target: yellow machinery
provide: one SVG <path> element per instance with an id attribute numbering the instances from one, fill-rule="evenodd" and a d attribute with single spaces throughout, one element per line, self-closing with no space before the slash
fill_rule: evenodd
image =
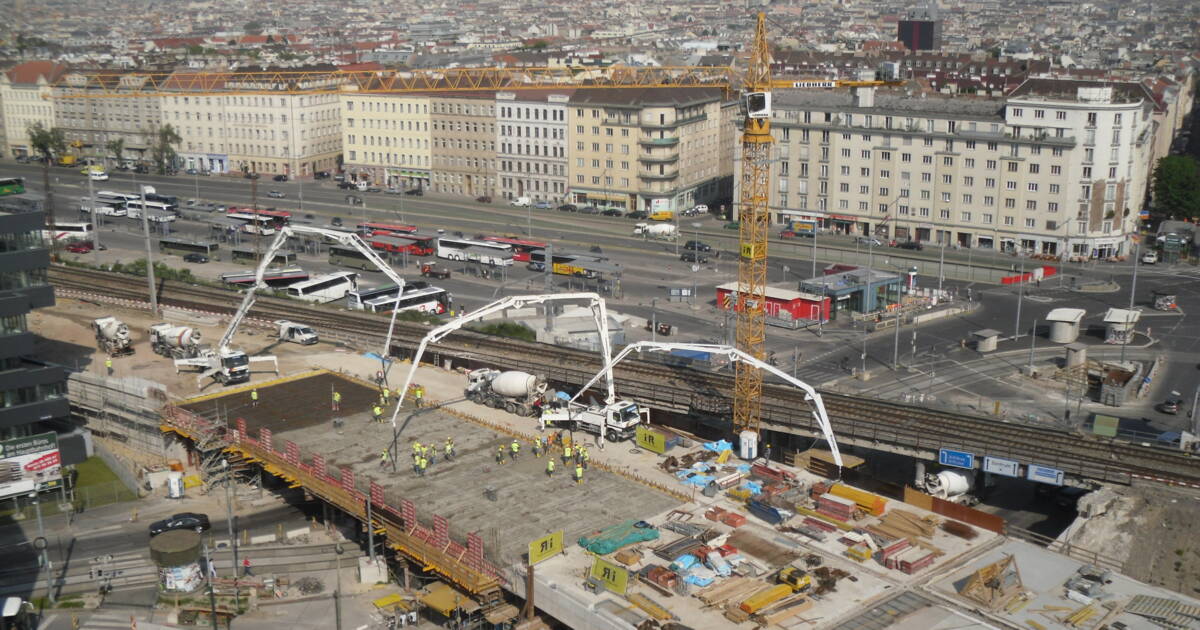
<path id="1" fill-rule="evenodd" d="M 811 577 L 803 570 L 793 567 L 786 567 L 777 574 L 777 584 L 761 590 L 752 595 L 740 604 L 740 609 L 746 613 L 753 614 L 795 593 L 803 592 L 811 588 Z"/>

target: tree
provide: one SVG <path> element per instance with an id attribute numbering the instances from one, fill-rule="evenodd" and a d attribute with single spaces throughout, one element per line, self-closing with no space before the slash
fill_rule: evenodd
<path id="1" fill-rule="evenodd" d="M 63 132 L 60 128 L 54 127 L 47 129 L 39 121 L 28 126 L 27 130 L 32 150 L 41 157 L 43 168 L 43 188 L 45 196 L 45 207 L 47 224 L 53 232 L 55 224 L 53 197 L 49 179 L 49 167 L 55 156 L 66 152 L 66 142 Z"/>
<path id="2" fill-rule="evenodd" d="M 155 131 L 153 144 L 151 148 L 151 155 L 157 171 L 161 175 L 166 174 L 168 169 L 174 166 L 177 155 L 175 148 L 182 140 L 180 136 L 171 124 L 164 124 Z"/>
<path id="3" fill-rule="evenodd" d="M 115 158 L 118 167 L 120 166 L 123 160 L 123 153 L 125 148 L 124 143 L 124 138 L 118 138 L 108 141 L 105 146 L 107 150 L 111 152 Z"/>
<path id="4" fill-rule="evenodd" d="M 1172 155 L 1160 159 L 1155 169 L 1153 179 L 1154 203 L 1155 209 L 1160 213 L 1180 219 L 1187 218 L 1200 218 L 1200 165 L 1193 157 L 1184 155 Z"/>

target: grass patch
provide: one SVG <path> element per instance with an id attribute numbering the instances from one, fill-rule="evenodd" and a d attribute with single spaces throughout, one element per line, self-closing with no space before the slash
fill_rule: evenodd
<path id="1" fill-rule="evenodd" d="M 494 322 L 477 326 L 469 327 L 473 330 L 490 335 L 514 338 L 532 342 L 536 340 L 536 333 L 531 329 L 524 325 L 513 322 Z"/>
<path id="2" fill-rule="evenodd" d="M 116 475 L 99 456 L 93 456 L 75 466 L 77 474 L 75 489 L 91 486 L 98 486 L 120 481 Z"/>

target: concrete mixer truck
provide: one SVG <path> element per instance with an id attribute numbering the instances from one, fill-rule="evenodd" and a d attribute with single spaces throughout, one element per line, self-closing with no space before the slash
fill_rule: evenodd
<path id="1" fill-rule="evenodd" d="M 468 372 L 468 382 L 464 396 L 469 400 L 521 416 L 534 416 L 539 406 L 534 404 L 541 401 L 547 390 L 547 384 L 543 377 L 519 371 L 501 371 L 488 368 L 482 368 Z"/>
<path id="2" fill-rule="evenodd" d="M 123 356 L 133 353 L 130 331 L 126 324 L 112 316 L 95 319 L 92 324 L 98 348 L 111 356 Z"/>
<path id="3" fill-rule="evenodd" d="M 673 224 L 657 224 L 639 223 L 635 225 L 634 235 L 642 235 L 643 237 L 661 240 L 674 240 L 677 236 L 677 227 Z"/>
<path id="4" fill-rule="evenodd" d="M 166 323 L 160 323 L 150 326 L 148 331 L 150 342 L 154 352 L 162 356 L 175 359 L 192 358 L 198 356 L 200 349 L 201 334 L 199 330 L 187 326 L 183 326 Z"/>

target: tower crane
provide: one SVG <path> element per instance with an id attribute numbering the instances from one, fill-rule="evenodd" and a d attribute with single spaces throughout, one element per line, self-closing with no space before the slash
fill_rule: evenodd
<path id="1" fill-rule="evenodd" d="M 313 234 L 335 241 L 342 245 L 355 248 L 397 285 L 402 294 L 406 282 L 356 234 L 316 227 L 296 225 L 286 225 L 281 227 L 260 260 L 252 284 L 246 290 L 241 304 L 235 312 L 215 348 L 208 349 L 196 357 L 175 359 L 176 370 L 185 367 L 198 368 L 202 371 L 197 380 L 199 384 L 208 376 L 223 384 L 241 383 L 249 380 L 249 364 L 253 362 L 272 362 L 278 374 L 278 362 L 275 356 L 248 356 L 245 352 L 231 347 L 235 333 L 257 298 L 258 291 L 267 287 L 264 278 L 267 268 L 289 237 L 298 234 Z"/>
<path id="2" fill-rule="evenodd" d="M 548 68 L 474 68 L 338 71 L 319 70 L 297 71 L 137 72 L 123 74 L 121 81 L 114 81 L 112 71 L 84 70 L 67 73 L 54 84 L 56 98 L 101 98 L 170 95 L 284 94 L 389 93 L 414 93 L 541 89 L 564 87 L 576 89 L 720 87 L 729 95 L 740 88 L 744 116 L 741 139 L 740 206 L 736 347 L 747 356 L 761 362 L 764 354 L 769 214 L 770 150 L 773 143 L 770 128 L 772 91 L 782 89 L 866 88 L 897 83 L 872 80 L 772 79 L 770 50 L 765 13 L 759 12 L 757 18 L 748 67 L 744 73 L 729 67 L 672 66 L 650 67 L 612 66 L 605 68 L 562 67 Z M 732 427 L 735 433 L 747 430 L 759 432 L 761 416 L 762 372 L 754 361 L 737 362 Z"/>

